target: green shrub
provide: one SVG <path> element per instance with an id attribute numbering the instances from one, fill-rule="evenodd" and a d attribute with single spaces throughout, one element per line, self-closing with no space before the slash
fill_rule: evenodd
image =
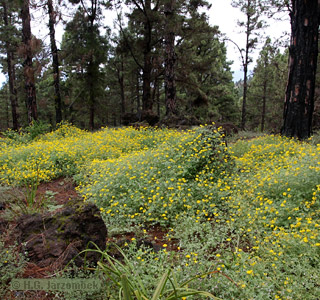
<path id="1" fill-rule="evenodd" d="M 31 124 L 24 129 L 30 140 L 33 140 L 41 135 L 42 135 L 50 131 L 51 127 L 51 125 L 47 123 L 45 123 L 41 121 L 33 121 Z"/>

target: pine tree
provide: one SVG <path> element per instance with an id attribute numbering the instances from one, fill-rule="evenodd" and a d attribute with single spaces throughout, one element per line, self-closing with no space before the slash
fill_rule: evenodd
<path id="1" fill-rule="evenodd" d="M 161 22 L 160 9 L 162 4 L 162 0 L 158 1 L 148 0 L 137 1 L 133 0 L 127 0 L 126 4 L 131 7 L 131 11 L 128 15 L 129 21 L 129 35 L 122 29 L 123 36 L 134 60 L 142 73 L 142 109 L 140 119 L 152 119 L 154 115 L 153 110 L 153 104 L 152 85 L 157 75 L 153 73 L 153 63 L 156 58 L 155 50 L 161 43 L 163 35 L 159 35 L 159 28 L 163 26 Z"/>
<path id="2" fill-rule="evenodd" d="M 6 54 L 7 71 L 9 80 L 9 95 L 11 108 L 12 118 L 12 126 L 14 130 L 18 130 L 19 126 L 18 103 L 16 83 L 15 66 L 15 58 L 17 50 L 17 41 L 18 31 L 14 24 L 18 21 L 16 16 L 17 8 L 14 1 L 3 0 L 0 2 L 1 8 L 2 22 L 1 37 L 0 39 L 2 42 L 1 46 Z"/>
<path id="3" fill-rule="evenodd" d="M 169 0 L 152 3 L 153 19 L 158 21 L 152 26 L 151 37 L 152 50 L 150 54 L 152 61 L 149 86 L 152 105 L 157 104 L 157 115 L 165 117 L 164 123 L 170 123 L 189 117 L 194 113 L 205 123 L 212 111 L 216 112 L 217 118 L 226 119 L 235 115 L 236 108 L 234 104 L 235 97 L 230 67 L 226 60 L 226 50 L 224 44 L 219 41 L 219 29 L 209 26 L 207 14 L 199 10 L 210 7 L 206 1 L 173 1 Z M 126 48 L 128 56 L 123 60 L 126 77 L 124 85 L 128 87 L 133 84 L 133 78 L 136 78 L 135 89 L 124 93 L 134 100 L 139 110 L 140 90 L 143 98 L 145 83 L 145 71 L 144 66 L 145 56 L 144 15 L 134 4 L 129 16 L 128 28 L 121 27 L 121 34 L 119 41 L 122 49 Z M 132 113 L 129 119 L 125 121 L 126 124 L 138 120 Z M 122 68 L 119 59 L 117 70 Z M 142 118 L 145 111 L 142 104 Z M 170 113 L 175 117 L 170 120 Z M 129 109 L 126 115 L 131 114 Z M 135 67 L 132 62 L 136 63 Z"/>
<path id="4" fill-rule="evenodd" d="M 79 98 L 80 96 L 85 99 L 85 103 L 89 111 L 89 128 L 95 129 L 95 118 L 98 102 L 97 103 L 98 96 L 102 93 L 104 88 L 102 82 L 103 75 L 101 72 L 101 65 L 107 62 L 108 54 L 108 42 L 106 37 L 101 36 L 99 28 L 99 20 L 101 13 L 96 0 L 92 0 L 90 8 L 80 6 L 74 16 L 73 20 L 68 23 L 63 37 L 62 46 L 64 69 L 69 77 L 68 82 L 71 87 L 70 93 L 76 93 L 72 97 Z M 78 99 L 73 99 L 73 101 L 78 101 Z"/>
<path id="5" fill-rule="evenodd" d="M 31 21 L 30 10 L 30 0 L 20 0 L 21 4 L 21 9 L 22 31 L 22 44 L 20 48 L 20 51 L 24 59 L 23 64 L 24 69 L 25 85 L 26 92 L 27 98 L 27 108 L 28 120 L 29 124 L 37 120 L 38 116 L 37 110 L 36 93 L 35 78 L 33 64 L 33 52 L 35 47 L 36 49 L 37 40 L 32 38 L 30 19 Z"/>
<path id="6" fill-rule="evenodd" d="M 175 74 L 176 64 L 175 41 L 175 36 L 176 32 L 175 25 L 175 10 L 176 0 L 167 0 L 164 5 L 164 11 L 166 24 L 165 27 L 165 35 L 164 39 L 165 47 L 165 96 L 166 112 L 166 116 L 170 118 L 170 116 L 177 114 L 176 101 L 176 83 Z"/>
<path id="7" fill-rule="evenodd" d="M 259 126 L 261 131 L 267 130 L 277 132 L 279 131 L 279 122 L 281 122 L 281 111 L 283 95 L 285 90 L 287 70 L 287 53 L 282 54 L 279 50 L 277 44 L 272 44 L 270 38 L 267 39 L 260 53 L 256 65 L 253 71 L 253 75 L 250 81 L 250 88 L 248 91 L 248 118 L 247 120 L 248 128 L 253 129 L 257 129 Z"/>
<path id="8" fill-rule="evenodd" d="M 210 119 L 213 121 L 234 121 L 237 109 L 235 105 L 235 92 L 230 69 L 230 63 L 227 62 L 225 44 L 219 41 L 220 33 L 217 27 L 213 27 L 208 24 L 207 16 L 194 11 L 189 19 L 185 21 L 185 25 L 177 42 L 177 90 L 178 100 L 181 106 L 179 112 L 183 115 L 195 116 L 199 121 L 206 122 Z"/>
<path id="9" fill-rule="evenodd" d="M 307 1 L 301 0 L 291 0 L 290 16 L 291 26 L 291 40 L 289 50 L 289 74 L 287 88 L 285 95 L 284 117 L 284 121 L 281 134 L 290 137 L 295 137 L 299 139 L 304 139 L 310 137 L 312 130 L 312 120 L 314 108 L 314 95 L 318 52 L 319 16 L 320 12 L 318 0 L 311 0 Z"/>
<path id="10" fill-rule="evenodd" d="M 250 54 L 256 46 L 258 42 L 257 35 L 257 31 L 263 27 L 263 22 L 261 19 L 261 15 L 264 9 L 259 0 L 233 0 L 232 5 L 241 9 L 241 11 L 245 14 L 246 18 L 246 22 L 238 22 L 239 26 L 244 28 L 244 31 L 246 35 L 246 43 L 244 53 L 242 56 L 242 63 L 244 71 L 243 88 L 242 112 L 241 119 L 241 128 L 245 130 L 246 122 L 247 107 L 246 103 L 247 99 L 248 79 L 248 66 L 252 61 Z"/>
<path id="11" fill-rule="evenodd" d="M 54 97 L 56 117 L 56 124 L 61 122 L 62 120 L 62 103 L 60 89 L 60 79 L 59 64 L 58 49 L 56 43 L 55 35 L 56 13 L 53 6 L 53 1 L 51 0 L 47 0 L 47 4 L 49 20 L 49 29 L 50 41 L 52 60 L 53 76 L 55 96 Z"/>

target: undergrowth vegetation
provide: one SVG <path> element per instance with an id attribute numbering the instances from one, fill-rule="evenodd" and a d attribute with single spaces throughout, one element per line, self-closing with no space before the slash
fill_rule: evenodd
<path id="1" fill-rule="evenodd" d="M 94 133 L 86 132 L 69 125 L 62 125 L 57 130 L 28 141 L 6 138 L 0 139 L 0 182 L 9 185 L 23 185 L 38 180 L 47 181 L 60 176 L 73 176 L 78 185 L 78 190 L 85 201 L 93 201 L 99 207 L 110 234 L 122 232 L 138 232 L 142 236 L 148 236 L 148 229 L 152 226 L 161 226 L 166 232 L 166 239 L 159 252 L 133 247 L 134 242 L 123 249 L 127 259 L 139 274 L 144 285 L 151 296 L 157 283 L 166 270 L 171 269 L 180 283 L 201 274 L 209 274 L 190 282 L 190 286 L 210 293 L 222 299 L 317 299 L 320 293 L 320 144 L 296 141 L 272 135 L 259 137 L 248 140 L 240 140 L 226 147 L 223 135 L 213 127 L 202 127 L 187 131 L 160 129 L 106 128 Z M 108 299 L 118 299 L 118 293 L 115 289 Z"/>

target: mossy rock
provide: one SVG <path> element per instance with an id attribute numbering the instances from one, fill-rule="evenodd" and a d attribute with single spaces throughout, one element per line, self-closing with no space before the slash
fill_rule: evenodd
<path id="1" fill-rule="evenodd" d="M 55 213 L 24 215 L 19 218 L 17 227 L 18 235 L 18 242 L 24 245 L 23 250 L 27 252 L 30 260 L 41 267 L 46 267 L 55 264 L 58 266 L 64 266 L 80 252 L 86 249 L 90 242 L 95 243 L 101 250 L 105 250 L 106 244 L 107 229 L 100 215 L 100 211 L 95 204 L 83 202 L 82 200 L 71 200 Z M 86 259 L 89 263 L 95 263 L 101 258 L 96 252 L 88 252 Z M 83 256 L 78 256 L 75 260 L 75 264 L 79 266 L 83 264 Z M 92 243 L 88 248 L 95 249 Z"/>

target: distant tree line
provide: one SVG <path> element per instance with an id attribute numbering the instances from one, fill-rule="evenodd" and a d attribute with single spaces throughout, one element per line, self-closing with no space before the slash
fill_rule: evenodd
<path id="1" fill-rule="evenodd" d="M 91 0 L 0 0 L 0 41 L 1 65 L 8 79 L 0 91 L 0 125 L 2 130 L 9 128 L 17 129 L 35 120 L 50 123 L 53 127 L 63 119 L 83 128 L 95 129 L 104 126 L 116 126 L 144 122 L 151 124 L 184 125 L 194 125 L 215 121 L 220 123 L 231 122 L 244 129 L 279 132 L 281 127 L 284 135 L 302 138 L 310 135 L 313 106 L 318 107 L 318 102 L 313 102 L 314 90 L 317 95 L 315 79 L 318 45 L 310 45 L 309 50 L 297 45 L 298 39 L 302 45 L 306 36 L 311 40 L 317 38 L 318 14 L 318 1 L 312 0 L 306 4 L 303 0 L 277 1 L 234 0 L 232 4 L 246 14 L 246 21 L 239 23 L 246 37 L 246 48 L 240 50 L 245 78 L 235 84 L 232 80 L 231 63 L 226 58 L 226 44 L 228 39 L 220 32 L 218 27 L 209 25 L 207 12 L 211 5 L 205 0 L 137 0 L 115 1 Z M 291 44 L 287 51 L 281 52 L 275 42 L 261 36 L 260 32 L 264 25 L 262 15 L 273 13 L 287 7 L 291 17 L 292 33 Z M 42 20 L 46 21 L 49 38 L 49 46 L 31 34 L 31 12 L 35 9 L 42 12 Z M 103 24 L 105 12 L 110 9 L 117 11 L 116 25 L 118 30 L 114 32 Z M 252 53 L 259 43 L 264 44 L 252 74 L 247 73 Z M 64 23 L 64 32 L 61 44 L 56 41 L 56 27 L 59 21 Z M 293 114 L 307 108 L 307 113 L 298 113 L 300 125 L 292 124 Z M 292 92 L 299 84 L 303 102 L 297 94 L 295 100 L 290 99 Z M 308 53 L 308 63 L 297 59 L 302 52 Z M 314 119 L 315 127 L 319 126 L 320 119 L 317 109 Z M 307 73 L 308 79 L 301 79 Z M 127 8 L 123 14 L 123 4 Z M 300 103 L 295 106 L 290 103 Z"/>

